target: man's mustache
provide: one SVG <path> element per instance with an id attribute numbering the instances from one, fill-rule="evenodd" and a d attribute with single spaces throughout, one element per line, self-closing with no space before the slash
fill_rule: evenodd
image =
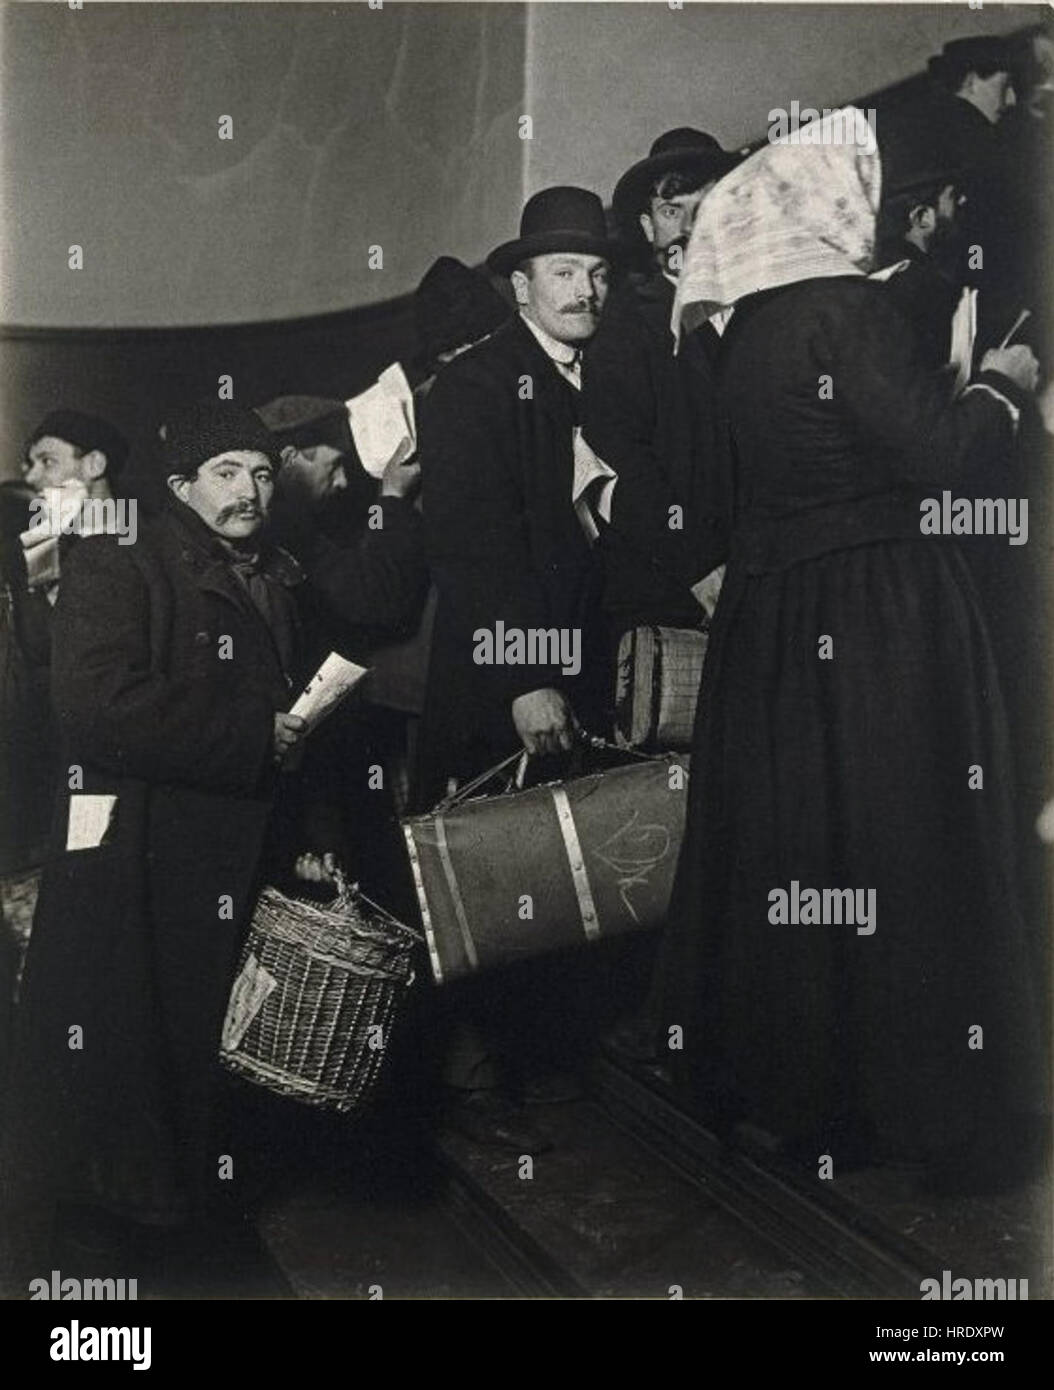
<path id="1" fill-rule="evenodd" d="M 573 307 L 564 308 L 560 312 L 569 316 L 584 315 L 593 315 L 597 313 L 597 307 L 593 304 L 586 304 Z"/>
<path id="2" fill-rule="evenodd" d="M 246 519 L 262 519 L 263 513 L 259 508 L 252 504 L 235 504 L 222 509 L 218 514 L 216 520 L 217 524 L 222 524 L 235 517 Z"/>

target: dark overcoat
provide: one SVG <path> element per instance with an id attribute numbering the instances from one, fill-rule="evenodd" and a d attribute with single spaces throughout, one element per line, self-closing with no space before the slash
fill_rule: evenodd
<path id="1" fill-rule="evenodd" d="M 586 351 L 583 370 L 582 421 L 586 442 L 619 474 L 612 498 L 611 525 L 603 535 L 604 586 L 603 605 L 615 634 L 643 623 L 694 628 L 704 616 L 690 589 L 726 558 L 733 481 L 722 432 L 716 424 L 713 364 L 719 339 L 710 326 L 687 336 L 675 357 L 670 322 L 675 287 L 659 274 L 632 278 L 608 300 L 598 331 Z M 682 507 L 681 527 L 670 527 L 671 506 Z"/>
<path id="2" fill-rule="evenodd" d="M 273 713 L 291 703 L 291 676 L 284 671 L 271 635 L 237 578 L 205 542 L 200 528 L 170 511 L 127 547 L 112 537 L 88 538 L 72 552 L 55 613 L 52 692 L 68 773 L 57 801 L 54 834 L 31 939 L 18 1026 L 14 1128 L 23 1135 L 21 1162 L 52 1191 L 160 1223 L 183 1215 L 218 1183 L 218 1149 L 211 1129 L 220 1027 L 263 847 L 276 781 L 272 765 Z M 112 833 L 97 848 L 65 849 L 72 795 L 117 796 Z"/>
<path id="3" fill-rule="evenodd" d="M 303 666 L 281 657 L 268 627 L 198 517 L 174 502 L 128 546 L 103 536 L 84 539 L 71 553 L 54 618 L 52 698 L 62 739 L 64 769 L 19 1010 L 12 1127 L 15 1176 L 38 1182 L 48 1193 L 107 1206 L 143 1221 L 168 1222 L 199 1209 L 220 1189 L 219 1156 L 230 1154 L 236 1182 L 248 1157 L 224 1128 L 218 1043 L 240 943 L 259 881 L 271 873 L 269 827 L 280 779 L 272 766 L 274 712 L 289 708 L 317 653 Z M 374 623 L 399 616 L 398 553 L 378 568 L 371 551 L 393 543 L 379 540 L 320 562 L 320 581 L 347 620 Z M 96 848 L 66 850 L 71 795 L 116 796 L 112 833 Z M 284 585 L 299 586 L 304 572 L 282 552 L 270 570 Z M 411 508 L 389 507 L 395 529 Z M 292 603 L 294 645 L 302 624 Z"/>
<path id="4" fill-rule="evenodd" d="M 547 686 L 563 690 L 585 723 L 599 720 L 605 679 L 597 664 L 598 564 L 571 504 L 574 470 L 573 439 L 578 403 L 575 389 L 558 373 L 527 327 L 517 317 L 440 372 L 421 417 L 422 479 L 426 548 L 438 595 L 422 740 L 433 776 L 424 782 L 440 788 L 445 776 L 472 776 L 515 751 L 519 743 L 509 711 L 519 695 Z M 581 629 L 582 675 L 568 678 L 557 666 L 480 664 L 473 661 L 475 631 L 494 630 L 499 619 L 508 628 Z"/>
<path id="5" fill-rule="evenodd" d="M 1039 954 L 1017 906 L 1011 798 L 1013 775 L 1000 681 L 974 585 L 955 538 L 920 531 L 925 498 L 1019 495 L 1026 490 L 1011 453 L 1013 411 L 1027 408 L 1013 384 L 990 373 L 956 402 L 925 367 L 919 345 L 882 284 L 832 277 L 760 294 L 740 304 L 724 337 L 721 393 L 741 471 L 731 555 L 711 634 L 697 714 L 687 821 L 664 948 L 666 1019 L 684 1028 L 684 1050 L 673 1059 L 681 1080 L 717 1123 L 744 1118 L 802 1147 L 815 1174 L 816 1153 L 950 1165 L 1001 1135 L 1012 1145 L 1043 1096 L 1035 992 Z M 825 922 L 787 919 L 772 894 L 799 889 L 870 891 L 875 911 L 868 931 L 831 909 Z M 983 1049 L 969 1031 L 982 1020 Z M 834 393 L 817 392 L 825 374 Z"/>

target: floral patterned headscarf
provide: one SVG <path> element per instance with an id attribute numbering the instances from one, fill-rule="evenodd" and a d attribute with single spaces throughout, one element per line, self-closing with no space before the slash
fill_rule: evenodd
<path id="1" fill-rule="evenodd" d="M 863 110 L 844 107 L 760 149 L 722 179 L 701 204 L 687 248 L 677 288 L 671 325 L 676 338 L 752 293 L 813 278 L 869 273 L 872 268 L 881 171 L 875 139 Z"/>

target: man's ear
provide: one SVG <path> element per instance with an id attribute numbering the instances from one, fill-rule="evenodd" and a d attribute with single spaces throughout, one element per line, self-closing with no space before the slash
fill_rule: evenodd
<path id="1" fill-rule="evenodd" d="M 655 236 L 654 223 L 649 213 L 645 212 L 639 213 L 639 223 L 645 237 L 649 244 L 654 246 Z"/>
<path id="2" fill-rule="evenodd" d="M 527 275 L 522 270 L 514 270 L 510 278 L 517 305 L 527 305 L 529 301 L 529 284 Z"/>
<path id="3" fill-rule="evenodd" d="M 92 449 L 82 455 L 80 462 L 83 475 L 85 481 L 94 481 L 100 478 L 106 473 L 107 461 L 105 454 L 97 449 Z"/>
<path id="4" fill-rule="evenodd" d="M 937 219 L 936 209 L 928 204 L 918 204 L 909 211 L 909 225 L 923 232 L 930 232 L 935 228 Z"/>
<path id="5" fill-rule="evenodd" d="M 187 502 L 187 495 L 190 484 L 190 479 L 180 475 L 170 475 L 167 479 L 167 484 L 169 488 L 178 499 L 183 502 Z"/>
<path id="6" fill-rule="evenodd" d="M 295 461 L 297 454 L 297 449 L 292 445 L 287 444 L 281 448 L 280 453 L 281 466 L 285 467 L 290 465 Z"/>

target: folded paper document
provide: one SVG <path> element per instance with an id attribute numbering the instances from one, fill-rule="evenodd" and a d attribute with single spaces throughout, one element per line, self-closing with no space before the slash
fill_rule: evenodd
<path id="1" fill-rule="evenodd" d="M 575 427 L 573 443 L 574 451 L 574 473 L 572 495 L 572 502 L 581 525 L 590 541 L 596 541 L 599 535 L 599 529 L 596 523 L 596 516 L 610 524 L 612 496 L 617 479 L 615 471 L 598 457 L 583 437 L 580 428 Z M 591 485 L 599 480 L 601 485 L 591 493 Z"/>
<path id="2" fill-rule="evenodd" d="M 963 290 L 952 320 L 950 363 L 956 370 L 954 394 L 957 398 L 964 390 L 970 378 L 977 331 L 977 288 L 967 287 Z"/>
<path id="3" fill-rule="evenodd" d="M 332 651 L 311 679 L 289 712 L 307 720 L 307 732 L 311 731 L 349 695 L 367 673 L 366 669 Z"/>
<path id="4" fill-rule="evenodd" d="M 379 478 L 392 461 L 404 462 L 416 452 L 417 440 L 413 394 L 401 365 L 395 362 L 383 372 L 373 386 L 346 402 L 351 431 L 360 460 L 368 473 Z"/>

